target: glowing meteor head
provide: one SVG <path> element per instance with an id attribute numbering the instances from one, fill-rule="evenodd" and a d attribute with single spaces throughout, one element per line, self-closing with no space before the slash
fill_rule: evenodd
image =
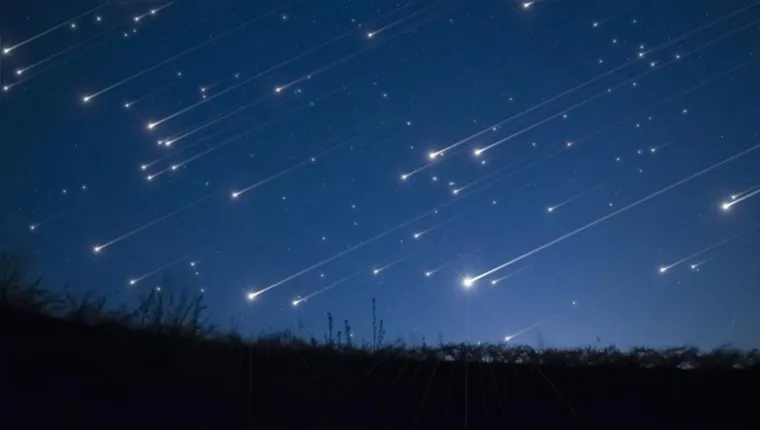
<path id="1" fill-rule="evenodd" d="M 494 285 L 498 283 L 498 280 L 492 280 L 491 283 L 491 285 Z"/>
<path id="2" fill-rule="evenodd" d="M 510 342 L 514 337 L 514 335 L 509 335 L 511 336 L 507 336 L 504 338 L 504 342 Z"/>
<path id="3" fill-rule="evenodd" d="M 29 226 L 29 230 L 31 231 L 35 231 L 37 227 L 37 226 L 32 224 L 32 225 Z"/>
<path id="4" fill-rule="evenodd" d="M 531 7 L 531 5 L 535 2 L 523 2 L 522 5 L 523 9 L 527 9 Z"/>
<path id="5" fill-rule="evenodd" d="M 164 145 L 168 147 L 172 145 L 175 141 L 176 140 L 165 140 L 164 143 Z"/>
<path id="6" fill-rule="evenodd" d="M 87 103 L 91 100 L 92 96 L 83 96 L 82 99 L 83 103 Z"/>
<path id="7" fill-rule="evenodd" d="M 419 239 L 422 235 L 422 233 L 414 233 L 413 237 L 415 238 L 413 239 Z"/>
<path id="8" fill-rule="evenodd" d="M 159 123 L 152 122 L 147 124 L 147 129 L 150 130 L 154 129 L 158 124 Z"/>
<path id="9" fill-rule="evenodd" d="M 373 275 L 377 275 L 379 274 L 381 270 L 379 269 L 373 269 Z"/>
<path id="10" fill-rule="evenodd" d="M 283 87 L 276 87 L 275 89 L 275 93 L 279 93 L 283 91 Z"/>
<path id="11" fill-rule="evenodd" d="M 157 11 L 156 9 L 152 9 L 151 11 L 150 9 L 150 14 L 153 15 L 154 15 L 158 12 Z"/>
<path id="12" fill-rule="evenodd" d="M 692 264 L 691 266 L 690 264 L 690 269 L 692 270 L 696 270 L 698 267 L 698 265 L 696 264 Z"/>
<path id="13" fill-rule="evenodd" d="M 200 90 L 202 93 L 205 93 L 207 89 L 205 87 L 201 87 Z"/>
<path id="14" fill-rule="evenodd" d="M 407 174 L 402 174 L 401 176 L 401 180 L 404 181 L 408 179 L 409 175 Z"/>
<path id="15" fill-rule="evenodd" d="M 667 266 L 661 266 L 659 269 L 659 273 L 663 274 L 667 272 L 668 268 Z"/>
<path id="16" fill-rule="evenodd" d="M 730 196 L 731 200 L 736 200 L 738 197 L 738 195 L 732 195 Z"/>
<path id="17" fill-rule="evenodd" d="M 438 158 L 439 153 L 434 151 L 432 151 L 428 153 L 428 157 L 430 160 L 434 160 L 437 156 Z"/>
<path id="18" fill-rule="evenodd" d="M 249 292 L 248 294 L 247 292 L 246 299 L 250 302 L 254 300 L 255 300 L 259 293 L 255 292 Z"/>
<path id="19" fill-rule="evenodd" d="M 453 195 L 458 195 L 460 193 L 461 189 L 453 189 L 452 192 Z"/>
<path id="20" fill-rule="evenodd" d="M 729 203 L 723 203 L 721 206 L 721 207 L 723 211 L 727 211 L 731 208 L 731 204 Z"/>
<path id="21" fill-rule="evenodd" d="M 547 207 L 547 212 L 552 213 L 554 212 L 555 208 L 556 207 Z"/>
<path id="22" fill-rule="evenodd" d="M 481 155 L 484 151 L 484 149 L 478 148 L 473 151 L 473 154 L 477 157 Z"/>
<path id="23" fill-rule="evenodd" d="M 293 300 L 292 302 L 292 306 L 294 307 L 298 306 L 298 305 L 300 302 L 300 300 Z"/>
<path id="24" fill-rule="evenodd" d="M 425 276 L 428 277 L 430 277 L 432 274 L 432 272 L 428 271 L 429 272 L 425 272 Z"/>
<path id="25" fill-rule="evenodd" d="M 367 38 L 371 38 L 370 39 L 374 37 L 375 33 L 373 32 L 368 32 L 367 34 Z"/>
<path id="26" fill-rule="evenodd" d="M 14 72 L 19 76 L 22 75 L 24 71 L 24 69 L 18 69 Z"/>
<path id="27" fill-rule="evenodd" d="M 462 285 L 466 288 L 470 288 L 474 286 L 475 282 L 475 281 L 473 278 L 467 277 L 462 280 Z"/>
<path id="28" fill-rule="evenodd" d="M 131 105 L 130 103 L 125 103 L 124 106 L 125 109 L 129 109 Z"/>
<path id="29" fill-rule="evenodd" d="M 241 193 L 239 192 L 232 192 L 231 194 L 231 198 L 233 199 L 237 199 Z"/>
<path id="30" fill-rule="evenodd" d="M 3 54 L 5 55 L 9 54 L 12 50 L 12 48 L 4 48 L 3 50 Z"/>
<path id="31" fill-rule="evenodd" d="M 129 285 L 134 285 L 139 281 L 136 279 L 133 279 L 129 280 Z"/>
<path id="32" fill-rule="evenodd" d="M 142 19 L 141 18 L 140 16 L 136 16 L 133 18 L 134 22 L 138 22 Z"/>
<path id="33" fill-rule="evenodd" d="M 97 254 L 98 253 L 100 253 L 103 247 L 101 246 L 94 246 L 93 248 L 93 252 Z"/>
<path id="34" fill-rule="evenodd" d="M 148 167 L 148 165 L 144 165 L 146 164 L 140 166 L 141 171 L 142 170 L 145 171 Z"/>
<path id="35" fill-rule="evenodd" d="M 180 166 L 179 164 L 175 164 L 170 167 L 172 171 L 176 171 Z"/>
<path id="36" fill-rule="evenodd" d="M 6 92 L 10 89 L 10 86 L 8 85 L 4 85 L 3 87 L 3 91 Z"/>
<path id="37" fill-rule="evenodd" d="M 149 175 L 145 178 L 149 181 L 152 181 L 155 177 L 155 175 Z"/>

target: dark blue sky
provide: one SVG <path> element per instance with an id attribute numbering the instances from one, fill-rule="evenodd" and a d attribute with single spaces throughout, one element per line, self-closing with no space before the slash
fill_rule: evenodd
<path id="1" fill-rule="evenodd" d="M 48 287 L 107 293 L 115 302 L 130 301 L 171 279 L 169 287 L 205 294 L 215 323 L 247 331 L 298 328 L 322 338 L 330 311 L 339 325 L 348 318 L 357 338 L 371 340 L 371 300 L 374 296 L 389 339 L 462 341 L 536 342 L 539 334 L 550 347 L 596 344 L 636 345 L 760 346 L 756 329 L 760 323 L 760 227 L 760 198 L 750 190 L 760 183 L 758 132 L 760 8 L 747 0 L 689 1 L 546 0 L 529 4 L 500 0 L 400 3 L 296 0 L 290 3 L 180 0 L 151 15 L 165 3 L 116 1 L 70 21 L 102 3 L 42 1 L 2 5 L 2 93 L 0 99 L 1 247 L 22 250 Z M 745 190 L 727 212 L 720 203 Z M 169 147 L 156 142 L 174 137 Z"/>

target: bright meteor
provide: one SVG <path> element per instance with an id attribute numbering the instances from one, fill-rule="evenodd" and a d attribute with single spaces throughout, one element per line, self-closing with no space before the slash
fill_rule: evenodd
<path id="1" fill-rule="evenodd" d="M 723 203 L 721 207 L 724 211 L 728 211 L 735 205 L 756 195 L 760 193 L 760 188 L 757 189 L 742 196 L 732 200 L 728 202 Z"/>
<path id="2" fill-rule="evenodd" d="M 299 304 L 312 298 L 336 287 L 356 277 L 361 274 L 366 273 L 366 269 L 363 269 L 334 282 L 329 285 L 318 290 L 306 296 L 292 301 L 292 304 L 294 307 L 299 305 Z M 254 297 L 260 294 L 262 292 L 254 293 Z"/>
<path id="3" fill-rule="evenodd" d="M 760 224 L 758 224 L 733 235 L 732 235 L 709 246 L 668 265 L 661 266 L 659 270 L 661 273 L 665 273 L 669 270 L 687 261 L 695 258 L 724 244 L 736 238 L 747 234 L 755 229 L 760 226 Z"/>
<path id="4" fill-rule="evenodd" d="M 551 206 L 547 206 L 547 212 L 552 213 L 558 209 L 591 193 L 610 184 L 611 180 L 602 184 L 593 187 L 589 189 L 575 195 L 561 202 Z"/>
<path id="5" fill-rule="evenodd" d="M 406 260 L 415 254 L 408 254 L 391 262 L 380 267 L 375 268 L 372 270 L 372 274 L 376 276 L 380 274 L 382 272 Z"/>
<path id="6" fill-rule="evenodd" d="M 724 159 L 710 166 L 636 201 L 564 235 L 494 268 L 472 278 L 465 279 L 471 284 L 498 271 L 510 266 L 530 256 L 572 237 L 605 221 L 623 213 L 667 192 L 691 181 L 747 154 L 760 148 L 760 143 L 749 148 L 734 155 Z"/>
<path id="7" fill-rule="evenodd" d="M 98 6 L 72 18 L 66 20 L 42 32 L 35 35 L 12 46 L 4 47 L 3 50 L 3 54 L 6 55 L 10 54 L 12 51 L 33 41 L 42 37 L 58 29 L 68 26 L 73 22 L 80 18 L 90 14 L 107 6 L 111 3 L 109 2 L 105 2 Z"/>
<path id="8" fill-rule="evenodd" d="M 494 285 L 500 282 L 518 274 L 524 271 L 533 267 L 532 265 L 528 265 L 518 269 L 502 277 L 491 280 L 491 285 Z"/>
<path id="9" fill-rule="evenodd" d="M 212 193 L 185 206 L 168 214 L 147 223 L 139 227 L 106 242 L 98 245 L 93 248 L 93 252 L 97 254 L 101 252 L 106 248 L 117 243 L 157 224 L 163 221 L 187 210 L 207 200 L 217 193 Z"/>
<path id="10" fill-rule="evenodd" d="M 440 3 L 436 2 L 436 3 L 421 9 L 408 15 L 393 22 L 387 25 L 376 30 L 371 31 L 367 33 L 367 38 L 371 39 L 383 32 L 399 25 L 420 14 L 438 5 Z"/>
<path id="11" fill-rule="evenodd" d="M 528 327 L 517 332 L 507 336 L 504 338 L 504 342 L 509 342 L 517 337 L 522 335 L 542 325 L 551 321 L 560 316 L 560 314 L 556 314 L 552 316 L 544 319 L 536 323 L 531 325 Z"/>
<path id="12" fill-rule="evenodd" d="M 107 87 L 93 93 L 86 95 L 88 101 L 118 87 L 140 77 L 162 66 L 193 52 L 237 31 L 275 12 L 283 6 L 280 6 L 260 16 L 258 16 L 239 25 L 218 35 L 208 39 L 185 50 L 151 66 L 125 78 Z M 149 129 L 156 127 L 149 125 Z"/>

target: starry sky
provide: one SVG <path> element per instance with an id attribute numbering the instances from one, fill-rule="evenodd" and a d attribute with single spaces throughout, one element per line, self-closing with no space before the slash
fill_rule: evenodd
<path id="1" fill-rule="evenodd" d="M 633 345 L 759 346 L 760 259 L 760 168 L 760 79 L 760 4 L 748 0 L 698 1 L 546 0 L 526 3 L 502 0 L 455 0 L 400 2 L 190 0 L 174 1 L 4 2 L 1 13 L 0 176 L 0 248 L 21 251 L 48 288 L 105 294 L 115 302 L 133 303 L 154 288 L 204 294 L 214 323 L 248 333 L 286 329 L 322 339 L 330 311 L 338 329 L 349 319 L 356 341 L 372 339 L 372 297 L 390 340 L 542 343 L 546 346 Z"/>

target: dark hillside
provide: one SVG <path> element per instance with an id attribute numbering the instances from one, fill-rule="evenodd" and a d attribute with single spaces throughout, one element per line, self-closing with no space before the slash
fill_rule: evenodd
<path id="1" fill-rule="evenodd" d="M 571 366 L 565 363 L 536 365 L 538 354 L 525 364 L 475 362 L 478 351 L 470 350 L 471 360 L 439 360 L 441 350 L 411 351 L 389 348 L 374 353 L 356 349 L 309 346 L 302 342 L 274 340 L 245 343 L 231 337 L 208 340 L 162 334 L 115 324 L 86 325 L 5 307 L 0 316 L 3 428 L 298 428 L 306 425 L 321 428 L 464 428 L 466 422 L 470 428 L 563 426 L 605 428 L 688 428 L 708 424 L 722 428 L 748 428 L 755 417 L 756 399 L 760 397 L 760 373 L 755 369 L 716 368 L 684 370 L 665 365 L 643 370 L 637 361 Z M 727 366 L 713 354 L 714 368 Z M 549 353 L 539 360 L 550 361 Z M 726 352 L 726 360 L 736 360 Z"/>

